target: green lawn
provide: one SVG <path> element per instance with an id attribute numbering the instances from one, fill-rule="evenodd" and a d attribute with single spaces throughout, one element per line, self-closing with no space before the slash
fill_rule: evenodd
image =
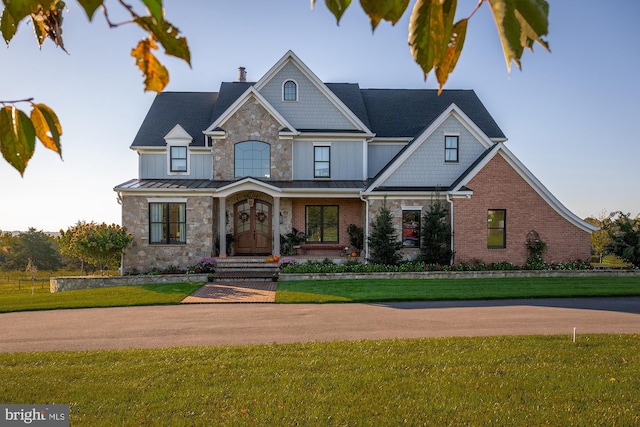
<path id="1" fill-rule="evenodd" d="M 640 296 L 640 277 L 598 277 L 527 278 L 471 279 L 392 279 L 305 281 L 282 281 L 278 283 L 278 291 L 276 295 L 276 303 L 314 303 L 359 302 L 407 301 L 426 300 L 459 300 L 525 298 L 617 296 Z"/>
<path id="2" fill-rule="evenodd" d="M 259 425 L 263 426 L 402 425 L 425 426 L 444 425 L 503 426 L 524 425 L 625 426 L 640 425 L 640 335 L 583 335 L 573 344 L 569 336 L 451 338 L 370 341 L 111 351 L 0 354 L 0 403 L 62 403 L 70 405 L 72 426 L 154 425 L 193 426 Z"/>
<path id="3" fill-rule="evenodd" d="M 33 295 L 31 286 L 22 286 L 19 291 L 16 285 L 0 285 L 0 313 L 6 312 L 71 308 L 105 307 L 170 304 L 176 304 L 202 285 L 202 283 L 177 283 L 172 284 L 160 284 L 136 286 L 126 286 L 50 293 L 48 286 L 44 287 L 36 286 Z"/>

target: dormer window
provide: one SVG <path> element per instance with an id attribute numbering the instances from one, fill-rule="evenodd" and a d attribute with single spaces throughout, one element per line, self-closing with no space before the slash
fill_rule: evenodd
<path id="1" fill-rule="evenodd" d="M 187 172 L 187 156 L 188 154 L 186 146 L 170 146 L 170 172 L 175 172 L 179 173 L 183 172 Z"/>
<path id="2" fill-rule="evenodd" d="M 286 101 L 297 101 L 298 99 L 297 83 L 292 80 L 288 80 L 284 82 L 283 87 L 283 100 Z"/>

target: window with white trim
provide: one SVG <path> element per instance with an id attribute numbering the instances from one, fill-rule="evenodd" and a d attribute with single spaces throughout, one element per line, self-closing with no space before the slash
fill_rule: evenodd
<path id="1" fill-rule="evenodd" d="M 283 87 L 283 100 L 286 101 L 297 101 L 298 99 L 297 83 L 292 80 L 288 80 L 284 82 Z"/>
<path id="2" fill-rule="evenodd" d="M 152 244 L 186 244 L 186 203 L 173 203 L 169 202 L 155 203 L 149 203 L 149 242 Z"/>
<path id="3" fill-rule="evenodd" d="M 186 146 L 169 146 L 170 153 L 170 157 L 169 161 L 170 165 L 170 172 L 187 172 L 187 163 L 188 150 Z"/>
<path id="4" fill-rule="evenodd" d="M 445 163 L 455 163 L 459 162 L 459 136 L 445 135 Z"/>
<path id="5" fill-rule="evenodd" d="M 314 178 L 330 178 L 330 146 L 314 146 Z"/>

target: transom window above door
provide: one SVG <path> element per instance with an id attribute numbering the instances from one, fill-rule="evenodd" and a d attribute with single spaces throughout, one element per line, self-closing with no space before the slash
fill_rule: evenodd
<path id="1" fill-rule="evenodd" d="M 234 153 L 235 159 L 235 177 L 239 178 L 243 177 L 270 178 L 270 145 L 266 143 L 258 141 L 244 141 L 236 144 Z"/>

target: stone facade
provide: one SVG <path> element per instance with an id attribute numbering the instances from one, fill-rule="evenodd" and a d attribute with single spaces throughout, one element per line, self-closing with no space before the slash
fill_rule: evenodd
<path id="1" fill-rule="evenodd" d="M 420 218 L 429 210 L 431 205 L 435 199 L 405 199 L 387 198 L 386 201 L 382 199 L 377 199 L 369 201 L 369 207 L 368 211 L 370 224 L 374 223 L 380 210 L 386 202 L 386 207 L 390 210 L 393 220 L 393 224 L 396 231 L 396 235 L 399 240 L 402 238 L 402 212 L 403 208 L 413 208 L 420 207 Z M 408 260 L 414 260 L 419 256 L 420 252 L 419 248 L 403 248 L 404 258 Z M 446 204 L 448 209 L 448 202 L 441 200 L 441 202 Z"/>
<path id="2" fill-rule="evenodd" d="M 236 143 L 251 140 L 264 142 L 271 145 L 271 173 L 270 180 L 279 181 L 290 181 L 292 177 L 291 163 L 292 153 L 292 140 L 280 139 L 279 135 L 280 125 L 255 97 L 251 97 L 239 110 L 222 125 L 226 133 L 226 138 L 215 141 L 213 145 L 214 165 L 214 180 L 235 180 L 234 150 Z"/>
<path id="3" fill-rule="evenodd" d="M 134 237 L 132 244 L 125 253 L 123 261 L 123 272 L 129 272 L 136 271 L 145 272 L 152 268 L 163 268 L 172 265 L 182 268 L 196 264 L 202 257 L 210 257 L 214 255 L 214 245 L 213 198 L 209 196 L 191 196 L 186 198 L 187 244 L 183 245 L 149 244 L 149 202 L 167 200 L 160 197 L 142 196 L 123 196 L 122 201 L 123 224 Z"/>

